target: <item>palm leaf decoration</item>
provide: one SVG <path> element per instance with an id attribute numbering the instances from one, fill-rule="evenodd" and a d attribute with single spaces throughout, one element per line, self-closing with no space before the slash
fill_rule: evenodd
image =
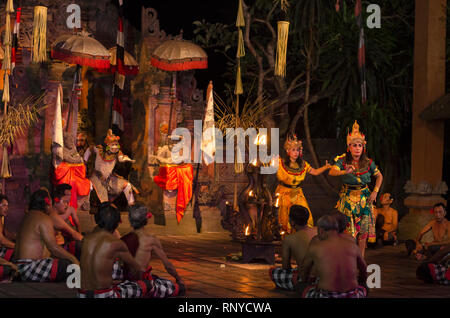
<path id="1" fill-rule="evenodd" d="M 28 96 L 22 103 L 20 103 L 16 106 L 9 106 L 7 115 L 2 117 L 0 120 L 0 145 L 10 146 L 14 143 L 16 136 L 21 135 L 30 127 L 40 120 L 39 113 L 48 106 L 44 104 L 45 92 L 44 94 Z"/>

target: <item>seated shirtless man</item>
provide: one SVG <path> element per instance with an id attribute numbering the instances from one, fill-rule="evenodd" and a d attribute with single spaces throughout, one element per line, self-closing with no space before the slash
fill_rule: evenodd
<path id="1" fill-rule="evenodd" d="M 366 265 L 362 257 L 361 252 L 357 245 L 348 239 L 343 237 L 338 234 L 338 225 L 334 217 L 326 215 L 320 218 L 317 223 L 320 240 L 310 246 L 304 260 L 300 270 L 303 292 L 303 297 L 308 298 L 363 298 L 367 296 L 367 288 L 360 285 L 365 285 L 367 276 L 366 269 Z M 313 268 L 319 279 L 319 283 L 306 287 L 306 285 L 310 278 L 310 274 Z"/>
<path id="2" fill-rule="evenodd" d="M 309 215 L 309 211 L 305 207 L 298 205 L 294 205 L 290 208 L 289 219 L 292 228 L 295 228 L 296 232 L 286 237 L 282 242 L 282 267 L 272 267 L 269 271 L 269 275 L 277 287 L 289 290 L 295 290 L 298 283 L 298 270 L 303 261 L 305 255 L 311 240 L 317 233 L 317 229 L 308 227 L 307 223 Z M 298 268 L 292 269 L 291 264 L 292 257 L 296 262 Z"/>
<path id="3" fill-rule="evenodd" d="M 0 195 L 0 257 L 8 261 L 10 261 L 12 257 L 14 251 L 15 243 L 6 237 L 5 233 L 4 224 L 4 219 L 7 215 L 8 211 L 9 202 L 8 198 L 4 195 Z"/>
<path id="4" fill-rule="evenodd" d="M 405 242 L 408 253 L 408 256 L 413 252 L 418 260 L 430 257 L 438 251 L 442 246 L 450 243 L 450 222 L 445 218 L 446 212 L 446 206 L 442 203 L 438 203 L 433 206 L 433 211 L 435 218 L 426 225 L 417 236 L 416 240 L 409 240 Z M 433 234 L 433 241 L 431 242 L 421 243 L 422 237 L 431 230 Z"/>
<path id="5" fill-rule="evenodd" d="M 75 256 L 79 259 L 81 254 L 81 241 L 83 237 L 80 232 L 71 227 L 67 222 L 67 221 L 71 215 L 76 229 L 80 229 L 79 221 L 74 208 L 69 205 L 71 198 L 71 193 L 72 187 L 68 184 L 63 183 L 56 186 L 54 189 L 52 197 L 53 199 L 53 208 L 49 214 L 53 221 L 56 232 L 56 239 L 58 244 Z"/>
<path id="6" fill-rule="evenodd" d="M 396 244 L 397 240 L 398 220 L 398 213 L 395 209 L 391 208 L 393 200 L 391 197 L 390 193 L 383 193 L 380 197 L 381 208 L 374 208 L 374 217 L 376 220 L 376 230 L 377 242 L 379 242 L 379 245 L 387 245 Z"/>
<path id="7" fill-rule="evenodd" d="M 127 245 L 131 253 L 139 265 L 141 270 L 145 271 L 144 277 L 153 281 L 154 285 L 154 289 L 150 297 L 157 298 L 163 298 L 173 296 L 185 295 L 185 285 L 172 263 L 170 262 L 165 253 L 159 239 L 146 232 L 145 226 L 151 214 L 143 204 L 139 202 L 130 207 L 129 217 L 129 221 L 134 230 L 121 238 Z M 166 279 L 157 276 L 151 273 L 152 268 L 150 264 L 153 252 L 162 262 L 165 268 L 168 273 L 175 278 L 176 283 Z M 127 276 L 128 269 L 125 267 L 125 276 Z"/>
<path id="8" fill-rule="evenodd" d="M 144 297 L 153 291 L 153 281 L 145 279 L 139 280 L 142 276 L 141 268 L 130 253 L 125 243 L 113 235 L 120 221 L 120 213 L 114 205 L 108 202 L 100 203 L 98 212 L 95 215 L 95 220 L 98 225 L 93 232 L 85 236 L 82 243 L 81 266 L 81 289 L 78 290 L 77 298 L 137 298 Z M 128 266 L 130 275 L 134 280 L 114 284 L 112 276 L 113 266 L 117 258 L 121 260 Z"/>
<path id="9" fill-rule="evenodd" d="M 345 238 L 353 242 L 357 243 L 356 239 L 350 234 L 346 233 L 345 230 L 347 226 L 347 217 L 342 213 L 337 210 L 333 211 L 330 215 L 336 220 L 338 228 L 338 233 L 340 237 Z M 319 241 L 320 241 L 320 239 L 319 235 L 315 235 L 311 240 L 310 244 L 314 244 Z"/>
<path id="10" fill-rule="evenodd" d="M 20 276 L 23 281 L 45 282 L 54 281 L 65 281 L 68 276 L 67 267 L 71 264 L 79 264 L 77 258 L 58 245 L 56 241 L 53 221 L 49 215 L 52 208 L 51 200 L 47 190 L 41 189 L 32 194 L 29 205 L 28 211 L 25 215 L 20 226 L 17 236 L 13 262 L 17 265 Z"/>

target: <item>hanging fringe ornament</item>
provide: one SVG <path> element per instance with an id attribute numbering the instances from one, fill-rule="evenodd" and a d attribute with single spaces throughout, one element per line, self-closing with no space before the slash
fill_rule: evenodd
<path id="1" fill-rule="evenodd" d="M 4 83 L 3 92 L 2 101 L 6 103 L 9 103 L 10 99 L 9 84 L 9 76 L 7 71 L 5 71 L 4 78 Z"/>
<path id="2" fill-rule="evenodd" d="M 238 44 L 237 57 L 240 58 L 245 56 L 245 48 L 243 36 L 242 30 L 239 27 L 238 34 Z"/>
<path id="3" fill-rule="evenodd" d="M 277 26 L 278 24 L 278 30 L 277 49 L 277 53 L 275 69 L 275 75 L 285 77 L 286 73 L 286 62 L 287 48 L 289 28 L 289 21 L 278 21 Z"/>
<path id="4" fill-rule="evenodd" d="M 47 7 L 41 6 L 36 6 L 34 9 L 33 35 L 33 43 L 32 58 L 32 62 L 37 63 L 42 62 L 47 60 L 46 43 L 47 19 Z"/>
<path id="5" fill-rule="evenodd" d="M 3 146 L 3 152 L 1 168 L 0 174 L 0 178 L 9 178 L 12 176 L 10 164 L 8 156 L 7 147 L 5 146 Z"/>
<path id="6" fill-rule="evenodd" d="M 245 26 L 245 22 L 243 12 L 242 0 L 239 0 L 238 8 L 238 12 L 236 22 L 236 26 L 239 27 L 243 27 Z"/>
<path id="7" fill-rule="evenodd" d="M 241 77 L 241 70 L 240 63 L 238 60 L 238 64 L 236 77 L 236 81 L 234 94 L 236 95 L 240 95 L 243 94 L 243 89 Z"/>

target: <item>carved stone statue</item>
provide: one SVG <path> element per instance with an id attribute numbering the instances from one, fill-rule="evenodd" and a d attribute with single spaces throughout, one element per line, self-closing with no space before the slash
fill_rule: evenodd
<path id="1" fill-rule="evenodd" d="M 65 131 L 63 137 L 64 145 L 62 153 L 63 157 L 61 158 L 53 148 L 53 163 L 54 167 L 53 182 L 56 185 L 64 183 L 72 186 L 71 195 L 71 200 L 69 205 L 77 209 L 78 205 L 77 201 L 82 200 L 86 202 L 85 198 L 88 198 L 91 187 L 91 182 L 86 177 L 86 168 L 83 161 L 76 148 L 73 133 Z"/>

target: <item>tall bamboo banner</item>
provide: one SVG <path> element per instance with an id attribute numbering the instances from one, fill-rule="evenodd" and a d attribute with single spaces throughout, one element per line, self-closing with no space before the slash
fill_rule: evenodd
<path id="1" fill-rule="evenodd" d="M 2 65 L 2 69 L 5 70 L 4 75 L 4 84 L 2 100 L 4 103 L 3 115 L 3 119 L 7 118 L 8 114 L 8 104 L 10 100 L 10 88 L 9 77 L 11 70 L 11 52 L 12 44 L 11 25 L 10 21 L 11 15 L 14 11 L 13 0 L 8 0 L 6 6 L 5 36 L 4 37 L 4 48 L 5 54 Z M 6 184 L 5 179 L 12 176 L 11 172 L 6 143 L 3 143 L 3 152 L 0 176 L 2 179 L 2 193 L 5 193 L 5 188 Z"/>

